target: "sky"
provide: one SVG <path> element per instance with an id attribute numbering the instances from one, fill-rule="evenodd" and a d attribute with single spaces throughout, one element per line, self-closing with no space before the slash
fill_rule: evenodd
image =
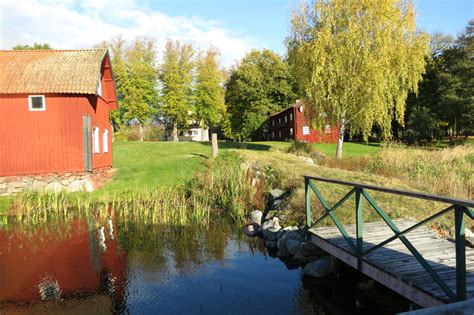
<path id="1" fill-rule="evenodd" d="M 192 43 L 195 47 L 206 49 L 212 45 L 221 51 L 221 65 L 227 68 L 239 60 L 250 50 L 268 48 L 284 56 L 285 52 L 284 41 L 289 28 L 289 19 L 291 8 L 296 4 L 296 0 L 162 0 L 155 1 L 136 0 L 0 0 L 0 49 L 8 49 L 18 44 L 48 43 L 55 49 L 69 49 L 90 48 L 102 41 L 120 35 L 129 40 L 139 36 L 153 37 L 160 57 L 165 42 L 169 38 Z M 474 0 L 413 0 L 418 11 L 417 24 L 420 29 L 430 33 L 438 31 L 455 36 L 464 29 L 469 19 L 474 18 Z"/>

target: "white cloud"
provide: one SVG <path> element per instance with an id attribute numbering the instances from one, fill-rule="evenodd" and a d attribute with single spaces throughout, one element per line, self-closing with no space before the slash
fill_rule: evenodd
<path id="1" fill-rule="evenodd" d="M 48 43 L 53 47 L 59 49 L 68 49 L 89 48 L 100 42 L 121 34 L 125 39 L 130 40 L 137 36 L 145 36 L 154 38 L 159 52 L 163 49 L 165 41 L 169 38 L 189 42 L 201 49 L 205 49 L 212 45 L 221 51 L 221 64 L 226 67 L 241 59 L 248 50 L 259 46 L 254 39 L 235 36 L 231 30 L 220 27 L 219 23 L 198 18 L 190 18 L 181 16 L 173 17 L 152 9 L 145 5 L 138 4 L 137 0 L 86 0 L 82 1 L 68 0 L 64 1 L 58 0 L 1 0 L 0 5 L 0 49 L 9 49 L 16 44 Z"/>

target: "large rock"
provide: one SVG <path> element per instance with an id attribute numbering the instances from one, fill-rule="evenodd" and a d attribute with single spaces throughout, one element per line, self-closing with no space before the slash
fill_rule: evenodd
<path id="1" fill-rule="evenodd" d="M 279 231 L 281 228 L 280 224 L 279 223 L 279 219 L 278 217 L 274 217 L 270 219 L 263 222 L 262 227 L 263 230 L 268 229 L 273 227 L 278 228 Z"/>
<path id="2" fill-rule="evenodd" d="M 274 189 L 270 192 L 270 196 L 272 197 L 272 200 L 274 200 L 282 198 L 285 193 L 283 190 L 278 189 Z"/>
<path id="3" fill-rule="evenodd" d="M 301 241 L 296 240 L 292 239 L 287 239 L 285 242 L 285 246 L 289 253 L 293 255 L 295 255 L 299 253 L 300 251 Z"/>
<path id="4" fill-rule="evenodd" d="M 256 224 L 247 224 L 249 225 L 244 226 L 243 230 L 246 235 L 252 237 L 257 235 L 259 231 L 259 226 Z"/>
<path id="5" fill-rule="evenodd" d="M 309 263 L 304 267 L 303 272 L 306 275 L 319 278 L 330 274 L 334 271 L 332 266 L 330 257 L 326 256 L 315 261 Z"/>
<path id="6" fill-rule="evenodd" d="M 277 234 L 280 229 L 280 227 L 270 227 L 272 228 L 265 229 L 262 231 L 263 237 L 266 239 L 264 240 L 275 241 L 276 244 L 277 238 Z"/>
<path id="7" fill-rule="evenodd" d="M 252 223 L 256 224 L 261 225 L 262 218 L 263 214 L 262 211 L 256 210 L 255 210 L 250 213 L 250 217 L 249 219 L 250 223 Z"/>
<path id="8" fill-rule="evenodd" d="M 277 246 L 275 241 L 267 240 L 265 240 L 265 246 L 268 248 L 276 249 L 276 245 Z"/>
<path id="9" fill-rule="evenodd" d="M 306 242 L 302 242 L 301 245 L 300 249 L 300 253 L 302 256 L 311 257 L 321 255 L 323 255 L 325 252 L 317 246 L 315 244 Z"/>
<path id="10" fill-rule="evenodd" d="M 58 182 L 51 182 L 53 183 L 49 183 L 46 187 L 47 190 L 50 190 L 54 192 L 58 192 L 62 190 L 63 188 L 63 186 Z"/>

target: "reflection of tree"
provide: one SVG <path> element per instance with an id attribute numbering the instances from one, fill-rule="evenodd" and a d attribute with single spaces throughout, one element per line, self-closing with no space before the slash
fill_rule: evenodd
<path id="1" fill-rule="evenodd" d="M 130 263 L 136 264 L 149 271 L 160 273 L 161 275 L 173 273 L 183 274 L 195 272 L 196 268 L 211 261 L 224 259 L 226 248 L 230 239 L 236 237 L 236 247 L 242 247 L 247 246 L 243 235 L 237 232 L 236 226 L 224 220 L 218 220 L 207 227 L 194 226 L 178 227 L 137 224 L 128 222 L 127 225 L 119 226 L 118 235 L 120 246 L 128 249 L 128 259 Z M 154 277 L 161 277 L 157 273 Z"/>

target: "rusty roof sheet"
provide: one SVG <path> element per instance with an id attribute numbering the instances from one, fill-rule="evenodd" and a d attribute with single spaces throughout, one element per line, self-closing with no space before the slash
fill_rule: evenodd
<path id="1" fill-rule="evenodd" d="M 98 81 L 100 77 L 100 73 L 102 62 L 107 53 L 105 49 L 97 50 L 0 50 L 0 94 L 41 93 L 52 93 L 97 94 Z"/>

